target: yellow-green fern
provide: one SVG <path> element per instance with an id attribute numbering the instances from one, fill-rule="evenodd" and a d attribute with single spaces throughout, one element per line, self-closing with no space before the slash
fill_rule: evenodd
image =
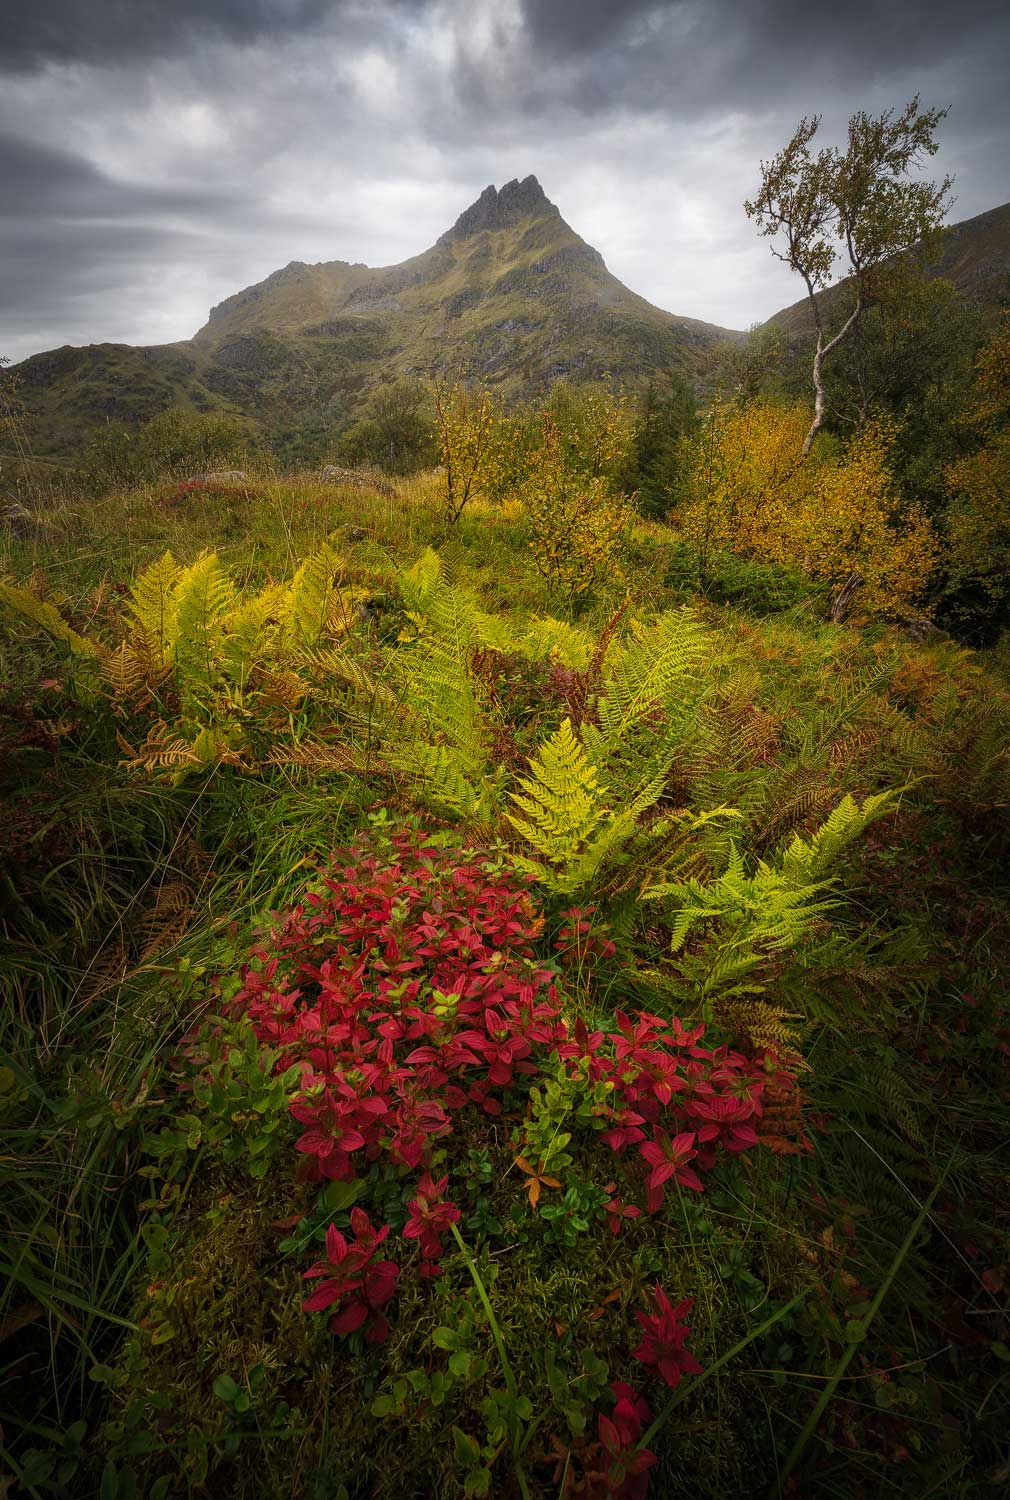
<path id="1" fill-rule="evenodd" d="M 565 864 L 574 859 L 607 814 L 605 803 L 606 792 L 573 729 L 570 720 L 566 718 L 552 737 L 543 743 L 530 763 L 530 776 L 518 778 L 522 791 L 511 793 L 511 800 L 525 816 L 507 813 L 508 820 L 544 859 L 554 864 Z"/>
<path id="2" fill-rule="evenodd" d="M 133 622 L 136 636 L 143 640 L 152 656 L 161 664 L 171 659 L 177 632 L 177 605 L 175 591 L 183 572 L 169 550 L 160 559 L 139 573 L 131 589 L 128 613 Z"/>
<path id="3" fill-rule="evenodd" d="M 300 565 L 287 591 L 285 603 L 286 625 L 288 635 L 293 644 L 303 648 L 312 649 L 326 630 L 334 602 L 334 578 L 343 561 L 331 546 L 324 544 Z"/>
<path id="4" fill-rule="evenodd" d="M 67 646 L 74 657 L 92 660 L 100 654 L 95 643 L 82 636 L 67 623 L 53 605 L 39 598 L 30 591 L 0 580 L 0 602 L 12 613 L 41 627 L 53 638 Z"/>

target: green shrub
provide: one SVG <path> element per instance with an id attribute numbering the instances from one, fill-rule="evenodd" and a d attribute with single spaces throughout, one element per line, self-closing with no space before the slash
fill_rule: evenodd
<path id="1" fill-rule="evenodd" d="M 171 407 L 139 426 L 132 427 L 112 422 L 93 433 L 82 454 L 79 469 L 80 481 L 92 494 L 169 475 L 187 479 L 202 471 L 244 467 L 255 458 L 255 443 L 248 425 L 240 419 L 218 413 L 200 414 L 179 406 Z"/>

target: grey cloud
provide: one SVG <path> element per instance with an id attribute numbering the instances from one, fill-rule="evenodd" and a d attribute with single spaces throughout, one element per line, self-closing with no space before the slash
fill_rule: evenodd
<path id="1" fill-rule="evenodd" d="M 812 113 L 841 89 L 871 92 L 879 78 L 904 74 L 985 43 L 979 62 L 982 74 L 1004 73 L 1010 48 L 1010 9 L 1003 0 L 962 0 L 954 7 L 946 0 L 896 0 L 887 4 L 859 0 L 843 5 L 804 0 L 668 0 L 615 5 L 597 0 L 523 0 L 524 17 L 531 40 L 573 63 L 555 77 L 554 103 L 566 103 L 584 114 L 604 113 L 618 107 L 657 108 L 676 113 L 774 106 L 785 95 L 810 101 L 800 112 Z"/>
<path id="2" fill-rule="evenodd" d="M 280 36 L 311 28 L 336 7 L 337 0 L 90 0 L 35 0 L 24 5 L 14 0 L 0 8 L 0 66 L 11 70 L 36 67 L 48 62 L 99 61 L 147 56 L 187 50 L 207 40 L 254 41 L 266 35 Z"/>
<path id="3" fill-rule="evenodd" d="M 191 185 L 182 190 L 160 187 L 147 183 L 121 182 L 102 172 L 85 158 L 41 143 L 0 134 L 0 218 L 22 216 L 34 224 L 52 217 L 65 224 L 76 219 L 113 220 L 162 215 L 198 215 L 235 208 L 241 200 L 239 192 Z"/>
<path id="4" fill-rule="evenodd" d="M 525 23 L 531 37 L 536 43 L 563 54 L 585 51 L 626 31 L 631 23 L 643 14 L 654 13 L 670 8 L 671 0 L 627 0 L 617 5 L 611 0 L 553 0 L 524 0 L 522 7 Z M 673 0 L 673 4 L 680 4 L 682 0 Z"/>

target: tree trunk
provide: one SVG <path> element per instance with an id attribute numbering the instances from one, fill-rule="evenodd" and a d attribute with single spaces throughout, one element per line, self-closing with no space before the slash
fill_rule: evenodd
<path id="1" fill-rule="evenodd" d="M 860 316 L 864 306 L 862 284 L 858 281 L 855 307 L 837 334 L 825 345 L 823 341 L 823 330 L 815 294 L 808 282 L 808 292 L 814 308 L 817 342 L 813 365 L 812 378 L 815 391 L 815 410 L 813 420 L 802 447 L 802 457 L 809 456 L 816 434 L 824 422 L 826 403 L 822 372 L 824 358 L 836 348 L 848 335 Z"/>
<path id="2" fill-rule="evenodd" d="M 818 329 L 817 346 L 814 359 L 812 375 L 815 392 L 814 418 L 803 443 L 802 452 L 804 457 L 809 456 L 814 439 L 824 420 L 825 406 L 825 394 L 822 375 L 822 364 L 824 353 L 820 329 Z"/>
<path id="3" fill-rule="evenodd" d="M 864 575 L 853 569 L 832 602 L 829 617 L 832 623 L 841 623 L 847 615 L 856 592 L 865 582 Z"/>

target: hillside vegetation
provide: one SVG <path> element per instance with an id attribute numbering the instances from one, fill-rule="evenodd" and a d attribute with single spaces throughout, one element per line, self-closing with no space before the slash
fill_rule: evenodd
<path id="1" fill-rule="evenodd" d="M 864 524 L 809 551 L 808 489 L 780 489 L 794 550 L 772 549 L 745 502 L 764 488 L 700 487 L 715 442 L 773 455 L 792 418 L 727 414 L 669 444 L 618 406 L 560 391 L 544 409 L 496 413 L 486 393 L 444 387 L 441 470 L 357 488 L 250 467 L 247 479 L 142 478 L 96 497 L 80 492 L 9 518 L 0 599 L 4 866 L 2 1100 L 8 1151 L 23 1164 L 4 1197 L 3 1454 L 24 1493 L 41 1496 L 455 1496 L 988 1495 L 1005 1489 L 1010 1258 L 1006 1201 L 1009 723 L 1005 649 L 978 654 L 940 632 L 916 641 L 901 622 L 908 557 L 882 573 L 844 625 L 824 619 Z M 877 485 L 883 460 L 872 447 L 818 458 L 817 495 L 861 495 L 882 517 L 872 548 L 905 544 Z M 620 496 L 632 456 L 654 477 L 673 451 L 683 480 L 676 526 L 646 519 Z M 725 504 L 752 530 L 725 530 Z"/>

